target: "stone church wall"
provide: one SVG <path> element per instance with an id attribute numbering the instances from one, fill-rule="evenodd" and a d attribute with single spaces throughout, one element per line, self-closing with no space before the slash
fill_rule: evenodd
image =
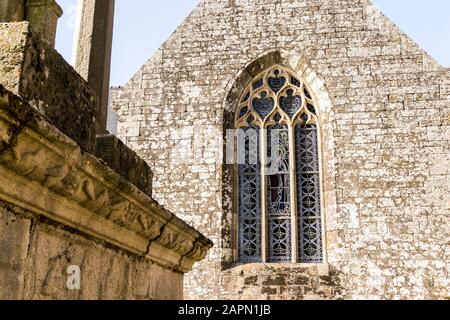
<path id="1" fill-rule="evenodd" d="M 197 227 L 215 242 L 216 246 L 186 280 L 188 297 L 203 298 L 364 298 L 387 299 L 444 298 L 449 296 L 449 199 L 450 81 L 447 70 L 441 67 L 368 1 L 293 0 L 273 1 L 239 0 L 203 0 L 161 48 L 123 88 L 115 90 L 113 105 L 118 114 L 118 136 L 150 164 L 154 172 L 154 197 L 167 207 L 182 213 L 183 218 Z M 323 135 L 324 172 L 327 271 L 319 275 L 314 264 L 299 272 L 300 266 L 268 266 L 261 274 L 255 271 L 262 266 L 241 266 L 233 261 L 235 246 L 231 236 L 235 229 L 232 218 L 234 213 L 232 179 L 229 168 L 224 164 L 220 140 L 232 117 L 236 97 L 254 74 L 253 65 L 262 70 L 274 63 L 280 63 L 293 69 L 312 87 L 319 110 Z M 296 272 L 305 275 L 307 286 L 293 283 Z"/>

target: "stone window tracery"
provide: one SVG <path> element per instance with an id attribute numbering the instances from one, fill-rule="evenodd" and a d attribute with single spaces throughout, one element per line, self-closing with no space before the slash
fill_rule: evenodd
<path id="1" fill-rule="evenodd" d="M 240 262 L 245 263 L 267 262 L 271 263 L 282 262 L 323 263 L 323 236 L 322 223 L 319 138 L 319 126 L 315 104 L 306 86 L 292 70 L 276 64 L 253 79 L 241 95 L 236 114 L 236 127 L 239 131 L 237 142 L 238 158 L 237 172 L 238 180 L 238 257 Z"/>

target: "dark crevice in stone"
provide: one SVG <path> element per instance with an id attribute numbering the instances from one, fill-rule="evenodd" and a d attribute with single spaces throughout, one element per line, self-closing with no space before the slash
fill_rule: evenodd
<path id="1" fill-rule="evenodd" d="M 32 240 L 33 233 L 36 223 L 35 219 L 30 219 L 29 236 L 29 240 L 27 248 L 27 252 L 26 257 L 29 258 L 31 256 Z"/>
<path id="2" fill-rule="evenodd" d="M 198 238 L 193 242 L 193 246 L 191 250 L 185 254 L 181 256 L 178 263 L 174 268 L 173 266 L 172 271 L 177 272 L 179 272 L 179 270 L 178 270 L 180 267 L 184 258 L 187 257 L 194 252 L 197 242 L 199 242 L 200 239 Z"/>
<path id="3" fill-rule="evenodd" d="M 15 144 L 16 142 L 17 144 L 17 139 L 20 134 L 30 121 L 32 117 L 30 114 L 29 117 L 21 121 L 20 122 L 19 126 L 14 126 L 9 130 L 10 138 L 8 142 L 1 142 L 0 145 L 0 156 L 5 152 L 9 151 L 7 150 L 12 150 Z"/>
<path id="4" fill-rule="evenodd" d="M 149 240 L 146 252 L 143 254 L 141 258 L 146 258 L 144 257 L 150 253 L 150 248 L 152 243 L 161 239 L 162 234 L 163 236 L 164 231 L 168 224 L 174 220 L 175 216 L 172 216 L 166 223 L 161 226 L 159 235 L 154 238 Z"/>

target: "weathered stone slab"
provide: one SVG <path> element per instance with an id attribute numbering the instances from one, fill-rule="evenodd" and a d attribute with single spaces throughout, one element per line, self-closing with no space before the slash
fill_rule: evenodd
<path id="1" fill-rule="evenodd" d="M 161 299 L 183 299 L 182 287 L 183 281 L 183 274 L 162 267 L 140 258 L 112 248 L 108 248 L 80 236 L 44 223 L 36 222 L 36 226 L 33 230 L 28 260 L 28 267 L 24 274 L 25 299 L 35 300 L 44 299 L 72 300 L 76 299 L 87 300 L 119 300 L 138 299 L 142 300 Z M 79 268 L 80 282 L 79 290 L 73 290 L 67 286 L 69 267 Z"/>
<path id="2" fill-rule="evenodd" d="M 14 215 L 8 208 L 8 203 L 0 201 L 0 300 L 19 299 L 23 298 L 23 274 L 25 267 L 27 252 L 30 241 L 30 229 L 32 224 L 30 219 L 25 218 Z"/>
<path id="3" fill-rule="evenodd" d="M 55 0 L 26 0 L 26 13 L 25 18 L 31 25 L 34 31 L 39 34 L 53 47 L 55 43 L 58 19 L 62 16 L 63 12 L 61 7 L 57 4 Z"/>
<path id="4" fill-rule="evenodd" d="M 112 169 L 141 190 L 146 194 L 150 196 L 152 195 L 152 181 L 153 175 L 151 170 L 147 163 L 143 160 L 133 151 L 128 147 L 114 135 L 97 135 L 95 155 L 106 163 Z"/>
<path id="5" fill-rule="evenodd" d="M 256 298 L 265 300 L 289 299 L 304 300 L 320 300 L 337 299 L 341 296 L 342 287 L 336 270 L 330 268 L 328 264 L 249 264 L 230 269 L 223 272 L 223 285 L 219 293 L 226 299 L 244 299 L 248 298 L 252 299 Z"/>
<path id="6" fill-rule="evenodd" d="M 50 121 L 55 126 L 74 140 L 86 151 L 93 152 L 95 148 L 95 117 L 98 106 L 97 98 L 87 83 L 52 47 L 32 33 L 29 22 L 21 22 L 19 23 L 0 23 L 0 84 L 26 100 Z"/>
<path id="7" fill-rule="evenodd" d="M 25 17 L 25 8 L 24 6 L 25 0 L 2 0 L 0 3 L 0 22 L 10 22 L 23 21 Z"/>

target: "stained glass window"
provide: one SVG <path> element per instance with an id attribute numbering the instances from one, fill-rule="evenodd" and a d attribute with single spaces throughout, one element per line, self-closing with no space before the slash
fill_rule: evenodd
<path id="1" fill-rule="evenodd" d="M 269 235 L 269 262 L 287 262 L 291 261 L 291 215 L 290 192 L 289 159 L 289 134 L 287 126 L 278 125 L 274 125 L 269 127 L 267 131 L 268 137 L 268 146 L 267 150 L 269 162 L 268 163 L 268 171 L 266 176 L 267 184 L 268 213 Z"/>
<path id="2" fill-rule="evenodd" d="M 244 157 L 243 161 L 239 161 L 239 183 L 240 195 L 239 210 L 240 214 L 239 219 L 239 251 L 242 262 L 261 262 L 261 228 L 260 181 L 261 177 L 260 173 L 259 154 L 259 128 L 256 126 L 249 126 L 240 131 L 239 139 L 242 143 L 242 154 Z"/>
<path id="3" fill-rule="evenodd" d="M 322 262 L 322 246 L 320 188 L 320 180 L 318 152 L 317 129 L 315 125 L 299 125 L 295 128 L 296 136 L 296 149 L 297 159 L 296 164 L 297 198 L 299 234 L 298 233 L 299 243 L 299 256 L 302 262 Z"/>
<path id="4" fill-rule="evenodd" d="M 255 263 L 262 262 L 269 263 L 284 262 L 319 263 L 323 261 L 321 190 L 318 134 L 319 130 L 317 110 L 311 94 L 299 76 L 289 69 L 282 66 L 276 65 L 263 72 L 252 81 L 243 92 L 236 114 L 236 128 L 239 128 L 238 143 L 238 219 L 238 245 L 239 261 L 243 263 Z"/>

